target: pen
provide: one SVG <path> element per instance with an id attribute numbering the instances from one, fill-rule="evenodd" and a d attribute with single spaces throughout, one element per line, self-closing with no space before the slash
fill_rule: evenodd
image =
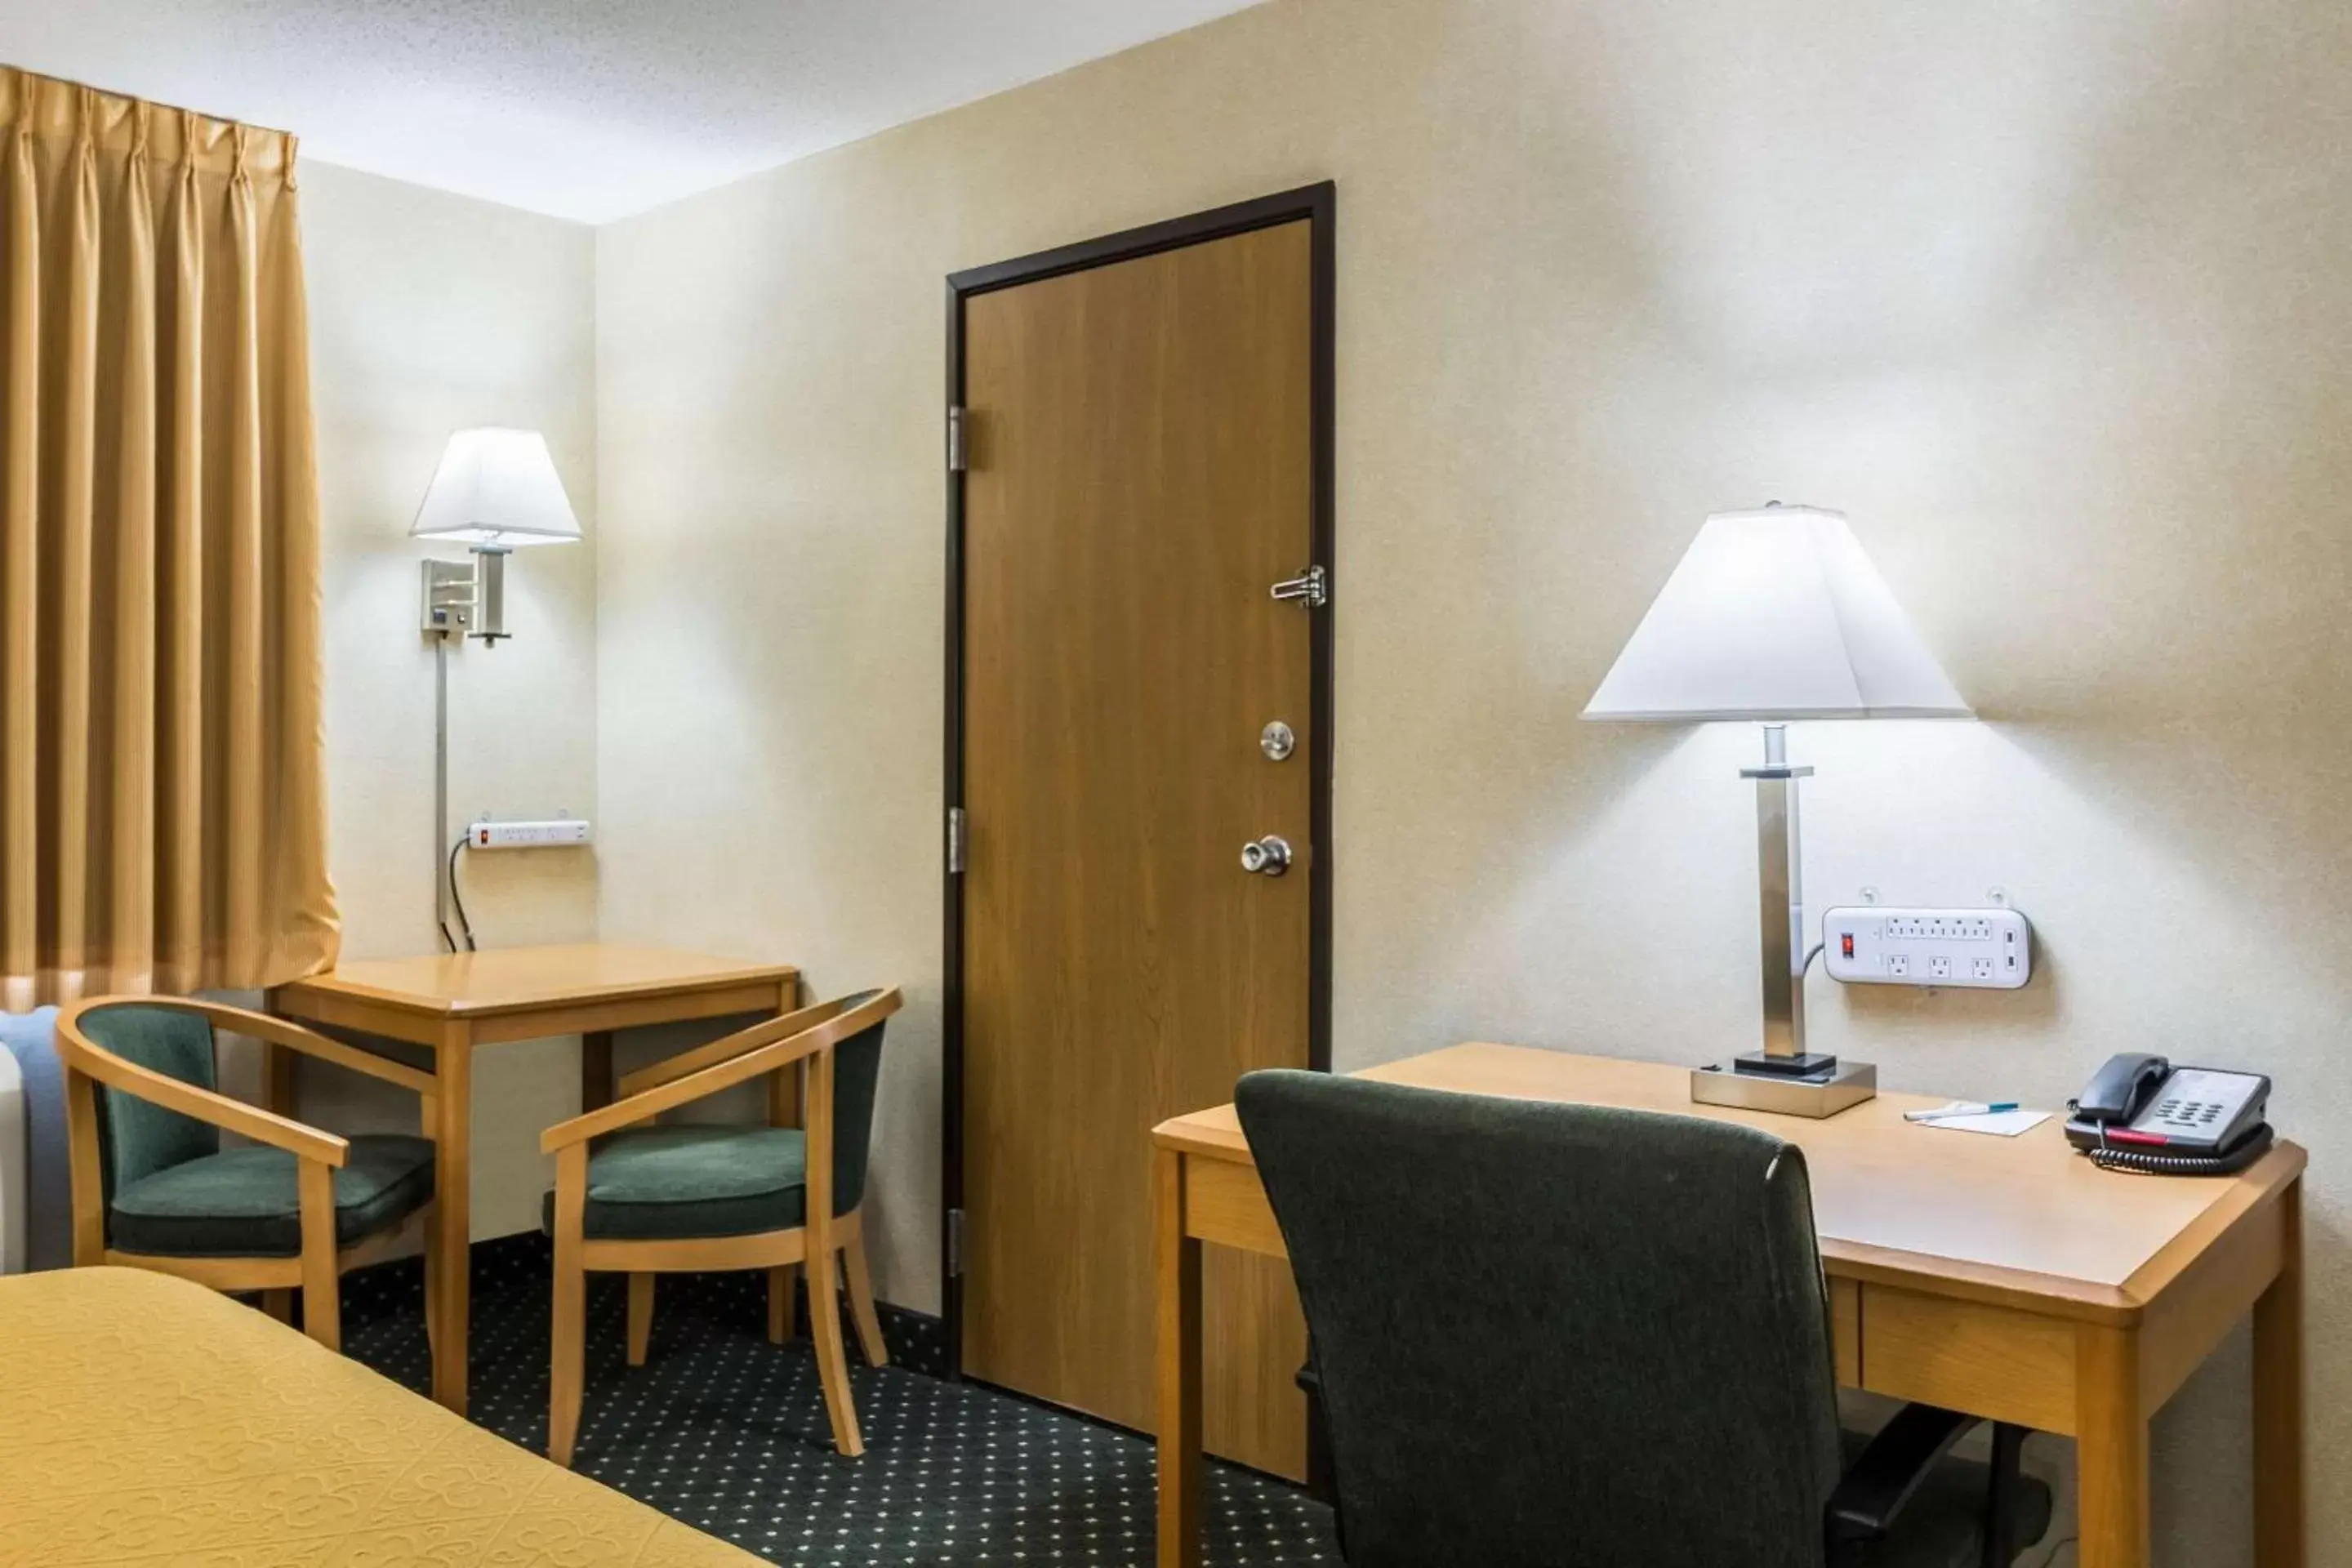
<path id="1" fill-rule="evenodd" d="M 2019 1109 L 2019 1102 L 2007 1101 L 1984 1104 L 1958 1102 L 1936 1109 L 1907 1111 L 1905 1115 L 1906 1121 L 1915 1122 L 1930 1122 L 1944 1120 L 2013 1111 Z"/>

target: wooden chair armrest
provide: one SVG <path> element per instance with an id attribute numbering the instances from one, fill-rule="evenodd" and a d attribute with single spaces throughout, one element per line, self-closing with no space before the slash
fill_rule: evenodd
<path id="1" fill-rule="evenodd" d="M 838 998 L 763 1020 L 690 1050 L 661 1059 L 622 1077 L 615 1085 L 617 1094 L 625 1099 L 733 1058 L 770 1041 L 803 1031 L 839 1015 L 850 1005 L 850 997 Z"/>
<path id="2" fill-rule="evenodd" d="M 56 1024 L 59 1053 L 69 1068 L 114 1089 L 305 1158 L 337 1168 L 346 1164 L 349 1146 L 347 1140 L 128 1061 L 95 1044 L 78 1026 L 85 1004 L 62 1014 Z"/>
<path id="3" fill-rule="evenodd" d="M 880 992 L 868 1000 L 821 1022 L 734 1054 L 724 1060 L 547 1129 L 541 1138 L 541 1152 L 549 1153 L 648 1120 L 667 1110 L 697 1100 L 819 1053 L 888 1017 L 902 1006 L 903 997 L 895 986 Z M 793 1023 L 800 1015 L 789 1015 L 742 1032 L 770 1035 Z"/>
<path id="4" fill-rule="evenodd" d="M 431 1073 L 332 1039 L 299 1024 L 269 1015 L 202 1000 L 173 998 L 154 1003 L 202 1014 L 219 1028 L 242 1036 L 261 1039 L 425 1095 L 436 1094 L 437 1086 Z"/>

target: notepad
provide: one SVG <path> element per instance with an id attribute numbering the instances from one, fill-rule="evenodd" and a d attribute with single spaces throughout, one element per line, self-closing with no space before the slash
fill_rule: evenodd
<path id="1" fill-rule="evenodd" d="M 2050 1113 L 2021 1110 L 1969 1116 L 1949 1117 L 1916 1124 L 1929 1129 L 1968 1131 L 2006 1137 L 2019 1136 L 2049 1119 Z"/>

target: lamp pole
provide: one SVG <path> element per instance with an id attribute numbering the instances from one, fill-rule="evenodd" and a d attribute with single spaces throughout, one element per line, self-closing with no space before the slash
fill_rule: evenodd
<path id="1" fill-rule="evenodd" d="M 1806 1046 L 1799 781 L 1814 772 L 1810 766 L 1792 766 L 1787 762 L 1785 724 L 1764 725 L 1765 756 L 1763 766 L 1743 770 L 1742 776 L 1756 780 L 1759 885 L 1760 964 L 1763 1003 L 1762 1066 L 1765 1070 L 1810 1075 L 1834 1065 L 1834 1058 L 1809 1055 Z"/>

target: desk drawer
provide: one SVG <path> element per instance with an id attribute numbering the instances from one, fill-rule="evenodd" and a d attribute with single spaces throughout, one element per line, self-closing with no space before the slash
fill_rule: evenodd
<path id="1" fill-rule="evenodd" d="M 1927 1403 L 2053 1433 L 2070 1434 L 2075 1426 L 2075 1331 L 2072 1323 L 1998 1306 L 1922 1294 L 1885 1286 L 1861 1284 L 1859 1289 L 1860 1387 L 1889 1397 Z"/>

